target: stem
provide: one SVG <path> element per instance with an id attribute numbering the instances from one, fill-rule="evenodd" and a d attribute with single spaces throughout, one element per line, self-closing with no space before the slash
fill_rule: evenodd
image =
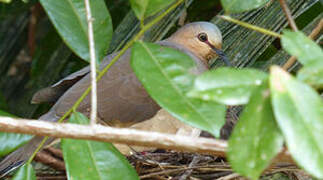
<path id="1" fill-rule="evenodd" d="M 142 28 L 137 35 L 124 46 L 120 51 L 103 70 L 99 73 L 97 77 L 97 81 L 101 79 L 103 76 L 110 68 L 126 51 L 131 45 L 136 41 L 150 28 L 158 22 L 163 18 L 171 11 L 181 4 L 184 0 L 178 0 L 176 2 L 160 15 L 158 16 L 149 23 Z M 92 89 L 90 85 L 81 96 L 69 110 L 58 120 L 58 124 L 59 123 L 65 120 L 73 111 L 74 110 L 76 110 L 79 105 Z M 30 163 L 36 154 L 41 148 L 47 139 L 45 137 L 28 161 Z"/>
<path id="2" fill-rule="evenodd" d="M 49 136 L 59 138 L 67 138 L 89 140 L 99 141 L 104 142 L 119 143 L 131 145 L 162 148 L 167 149 L 172 149 L 181 151 L 217 155 L 215 156 L 225 157 L 227 149 L 227 141 L 219 140 L 209 138 L 205 138 L 186 136 L 176 134 L 168 134 L 125 128 L 115 128 L 98 124 L 92 125 L 93 126 L 65 123 L 60 123 L 22 119 L 17 119 L 9 117 L 0 117 L 0 131 L 14 133 L 18 133 L 31 134 L 39 136 Z M 275 162 L 293 162 L 288 152 L 284 150 L 276 157 Z"/>
<path id="3" fill-rule="evenodd" d="M 251 29 L 255 31 L 257 31 L 264 34 L 276 37 L 277 38 L 281 38 L 281 35 L 275 32 L 259 27 L 242 21 L 237 20 L 233 18 L 232 18 L 229 16 L 221 15 L 223 16 L 218 16 L 221 18 L 227 21 L 232 22 L 241 26 Z"/>
<path id="4" fill-rule="evenodd" d="M 279 0 L 279 2 L 284 12 L 284 14 L 285 14 L 289 24 L 294 31 L 298 31 L 298 29 L 294 20 L 291 14 L 291 12 L 285 0 Z"/>
<path id="5" fill-rule="evenodd" d="M 90 7 L 89 0 L 84 0 L 85 2 L 86 11 L 88 24 L 88 32 L 89 48 L 90 54 L 91 82 L 92 89 L 91 92 L 91 111 L 90 120 L 91 125 L 92 125 L 96 124 L 97 114 L 97 92 L 96 73 L 96 66 L 95 47 L 93 29 L 93 23 L 92 25 L 93 20 L 92 18 L 91 11 Z"/>
<path id="6" fill-rule="evenodd" d="M 49 137 L 47 136 L 45 137 L 44 138 L 38 146 L 37 148 L 28 160 L 27 163 L 28 164 L 30 164 L 36 155 L 38 151 L 39 152 L 42 147 L 45 143 L 46 141 Z"/>
<path id="7" fill-rule="evenodd" d="M 320 33 L 321 29 L 322 31 L 323 25 L 323 20 L 321 19 L 317 26 L 314 28 L 308 37 L 311 39 L 315 39 Z M 297 60 L 295 56 L 293 56 L 289 58 L 287 62 L 283 65 L 283 69 L 286 70 L 287 70 L 291 67 L 293 66 L 293 65 L 296 61 Z"/>

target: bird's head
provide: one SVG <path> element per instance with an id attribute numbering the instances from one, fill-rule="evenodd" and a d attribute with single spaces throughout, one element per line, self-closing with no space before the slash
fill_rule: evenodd
<path id="1" fill-rule="evenodd" d="M 195 22 L 187 24 L 175 32 L 172 36 L 168 38 L 168 40 L 181 45 L 185 47 L 198 57 L 203 60 L 204 63 L 208 64 L 208 61 L 218 56 L 228 65 L 230 65 L 229 61 L 225 55 L 222 50 L 222 36 L 220 31 L 217 26 L 211 23 L 207 22 Z"/>

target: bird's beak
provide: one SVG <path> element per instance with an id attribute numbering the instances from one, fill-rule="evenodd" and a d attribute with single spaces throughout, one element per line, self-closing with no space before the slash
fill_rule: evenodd
<path id="1" fill-rule="evenodd" d="M 232 66 L 232 65 L 229 61 L 225 53 L 221 50 L 214 47 L 212 47 L 213 51 L 215 51 L 215 52 L 220 58 L 227 66 Z"/>

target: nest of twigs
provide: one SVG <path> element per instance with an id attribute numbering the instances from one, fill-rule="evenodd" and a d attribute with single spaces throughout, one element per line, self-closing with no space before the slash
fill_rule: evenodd
<path id="1" fill-rule="evenodd" d="M 127 157 L 129 161 L 134 167 L 139 175 L 140 179 L 151 180 L 170 180 L 168 179 L 177 180 L 199 180 L 218 179 L 222 180 L 237 179 L 246 179 L 233 171 L 231 167 L 224 158 L 208 155 L 204 155 L 193 153 L 187 153 L 162 150 L 154 150 L 156 151 L 138 152 Z M 35 168 L 37 172 L 37 180 L 60 180 L 67 179 L 65 171 L 59 169 L 65 167 L 60 167 L 63 160 L 60 150 L 55 148 L 47 148 L 37 154 L 47 153 L 52 155 L 50 156 L 46 156 L 42 155 L 36 158 L 39 163 L 36 164 Z M 311 178 L 296 166 L 292 164 L 286 164 L 280 163 L 267 169 L 260 178 L 266 180 L 272 179 L 301 180 L 309 179 Z M 47 166 L 43 166 L 44 162 Z"/>

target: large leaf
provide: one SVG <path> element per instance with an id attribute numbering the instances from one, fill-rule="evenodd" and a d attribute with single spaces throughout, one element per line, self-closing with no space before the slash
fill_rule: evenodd
<path id="1" fill-rule="evenodd" d="M 158 104 L 177 118 L 196 127 L 207 131 L 218 137 L 220 129 L 224 123 L 225 110 L 225 106 L 212 102 L 203 102 L 202 100 L 189 98 L 185 95 L 193 84 L 195 76 L 193 72 L 196 65 L 192 59 L 187 55 L 171 48 L 161 47 L 160 45 L 149 43 L 137 42 L 132 49 L 131 64 L 137 76 L 148 92 Z"/>
<path id="2" fill-rule="evenodd" d="M 319 89 L 323 89 L 323 59 L 321 59 L 321 60 L 308 63 L 305 67 L 304 67 L 297 73 L 297 77 L 298 79 L 303 81 L 312 86 Z"/>
<path id="3" fill-rule="evenodd" d="M 273 157 L 281 150 L 284 139 L 275 121 L 271 105 L 268 83 L 266 83 L 256 89 L 251 97 L 249 104 L 245 108 L 239 120 L 234 129 L 229 141 L 228 156 L 229 161 L 235 171 L 242 175 L 243 175 L 252 179 L 257 179 L 265 168 L 269 165 Z"/>
<path id="4" fill-rule="evenodd" d="M 285 50 L 290 54 L 297 57 L 300 62 L 305 65 L 311 62 L 316 61 L 322 61 L 323 59 L 323 52 L 321 48 L 313 41 L 307 37 L 301 32 L 294 32 L 287 30 L 285 30 L 281 39 L 281 42 L 284 49 Z"/>
<path id="5" fill-rule="evenodd" d="M 52 0 L 40 0 L 41 3 L 55 27 L 63 39 L 72 50 L 79 56 L 84 60 L 89 61 L 88 34 L 87 25 L 87 21 L 84 0 L 58 0 L 60 1 Z M 107 8 L 105 4 L 104 0 L 91 0 L 90 3 L 92 16 L 94 20 L 93 25 L 94 37 L 96 53 L 96 57 L 98 60 L 102 60 L 108 48 L 112 35 L 112 22 Z"/>
<path id="6" fill-rule="evenodd" d="M 26 163 L 28 164 L 25 164 L 21 167 L 19 169 L 12 179 L 13 180 L 36 180 L 36 175 L 34 170 L 32 166 L 33 165 Z"/>
<path id="7" fill-rule="evenodd" d="M 68 179 L 103 179 L 108 180 L 123 179 L 127 180 L 128 179 L 139 179 L 135 171 L 125 158 L 112 144 L 108 143 L 81 140 L 63 139 L 62 144 L 63 153 L 67 171 Z M 69 120 L 70 123 L 85 124 L 89 124 L 87 117 L 80 113 L 74 113 Z"/>
<path id="8" fill-rule="evenodd" d="M 206 72 L 200 76 L 195 80 L 194 87 L 188 94 L 188 96 L 193 97 L 200 98 L 204 100 L 211 101 L 216 101 L 228 105 L 235 105 L 246 104 L 249 100 L 251 94 L 253 90 L 257 87 L 262 84 L 263 80 L 268 76 L 263 72 L 251 69 L 243 69 L 223 68 L 219 68 L 218 70 Z"/>
<path id="9" fill-rule="evenodd" d="M 0 132 L 0 157 L 1 157 L 15 150 L 29 141 L 32 137 L 31 135 L 18 134 L 12 133 L 8 133 Z M 0 116 L 12 117 L 16 117 L 6 112 L 0 110 Z"/>
<path id="10" fill-rule="evenodd" d="M 298 164 L 310 173 L 318 178 L 323 178 L 323 145 L 322 141 L 323 127 L 323 102 L 320 96 L 310 87 L 308 85 L 296 80 L 287 73 L 278 67 L 275 66 L 271 68 L 270 82 L 272 97 L 272 103 L 275 116 L 279 126 L 285 137 L 289 151 Z"/>
<path id="11" fill-rule="evenodd" d="M 173 0 L 130 0 L 131 6 L 133 10 L 138 18 L 138 19 L 143 20 L 147 17 L 148 17 L 158 12 L 163 9 L 175 1 Z"/>
<path id="12" fill-rule="evenodd" d="M 261 7 L 267 4 L 270 0 L 221 0 L 222 5 L 226 12 L 231 13 L 238 13 L 250 10 Z"/>

